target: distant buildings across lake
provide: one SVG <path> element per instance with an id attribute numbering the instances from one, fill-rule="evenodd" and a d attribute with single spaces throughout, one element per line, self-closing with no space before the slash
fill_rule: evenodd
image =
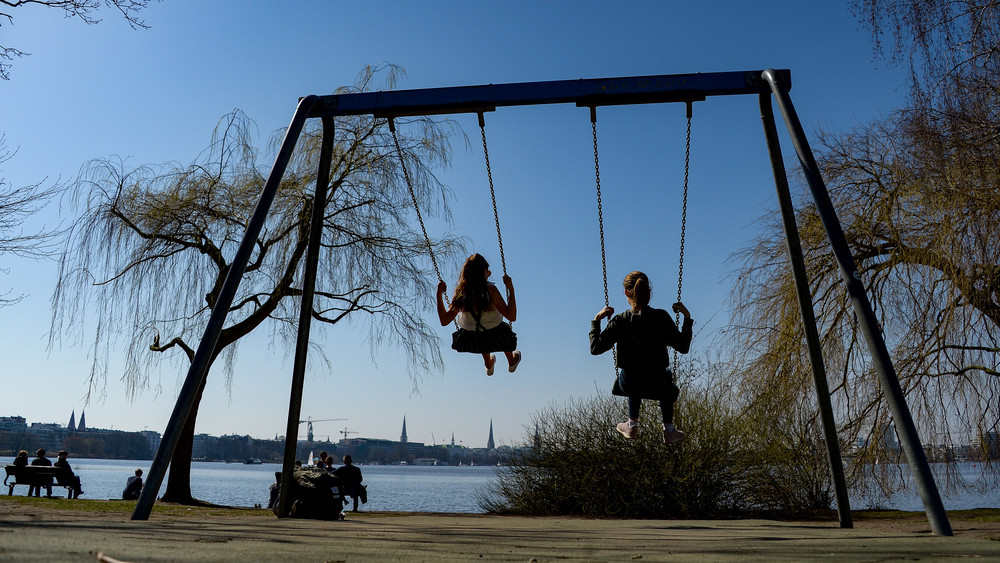
<path id="1" fill-rule="evenodd" d="M 324 451 L 339 463 L 344 455 L 351 455 L 355 463 L 368 464 L 395 464 L 402 463 L 426 465 L 495 465 L 502 460 L 503 456 L 513 454 L 519 447 L 495 446 L 491 421 L 483 447 L 477 448 L 456 444 L 453 434 L 449 443 L 429 445 L 408 440 L 404 416 L 399 441 L 383 439 L 358 437 L 346 437 L 335 442 L 330 440 L 297 440 L 296 458 L 306 463 L 311 453 L 315 458 Z M 235 460 L 256 459 L 277 462 L 283 458 L 284 442 L 283 436 L 268 440 L 255 439 L 248 436 L 228 436 L 216 437 L 203 434 L 194 436 L 193 457 L 199 460 Z"/>
<path id="2" fill-rule="evenodd" d="M 158 432 L 150 431 L 131 432 L 93 428 L 86 426 L 85 413 L 81 412 L 78 422 L 73 411 L 66 426 L 54 423 L 29 423 L 22 416 L 0 416 L 0 456 L 13 457 L 22 448 L 32 454 L 40 448 L 53 452 L 64 449 L 76 458 L 151 459 L 159 445 L 161 436 Z M 311 452 L 317 457 L 323 450 L 339 461 L 345 455 L 350 454 L 356 463 L 373 464 L 416 463 L 430 465 L 495 465 L 506 455 L 512 454 L 519 448 L 508 446 L 495 447 L 492 420 L 482 448 L 457 445 L 453 434 L 449 443 L 428 445 L 407 440 L 405 416 L 399 441 L 348 436 L 336 442 L 325 440 L 316 441 L 310 432 L 308 439 L 297 441 L 297 458 L 306 463 Z M 262 439 L 237 435 L 213 436 L 199 433 L 193 438 L 193 459 L 208 461 L 242 461 L 250 459 L 277 462 L 283 458 L 284 438 Z"/>
<path id="3" fill-rule="evenodd" d="M 0 416 L 0 455 L 14 456 L 20 450 L 27 450 L 32 456 L 37 449 L 44 449 L 53 453 L 65 448 L 74 457 L 136 459 L 151 459 L 160 442 L 160 433 L 152 431 L 128 432 L 124 431 L 90 428 L 86 425 L 85 416 L 83 411 L 77 424 L 75 411 L 70 414 L 69 423 L 65 426 L 55 423 L 28 423 L 23 416 Z"/>

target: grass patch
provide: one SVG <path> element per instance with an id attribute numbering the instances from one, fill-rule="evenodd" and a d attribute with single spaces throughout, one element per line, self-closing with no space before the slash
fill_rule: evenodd
<path id="1" fill-rule="evenodd" d="M 0 502 L 26 507 L 35 507 L 56 510 L 110 514 L 119 514 L 124 518 L 130 518 L 135 507 L 136 501 L 51 498 L 18 496 L 5 496 Z M 205 507 L 156 502 L 152 513 L 161 516 L 180 516 L 246 518 L 275 518 L 271 510 L 239 507 Z"/>
<path id="2" fill-rule="evenodd" d="M 921 511 L 874 510 L 873 510 L 852 511 L 853 518 L 857 520 L 895 520 L 918 519 L 926 519 L 926 514 Z M 965 510 L 951 510 L 945 511 L 950 521 L 987 522 L 1000 522 L 1000 508 L 980 508 Z"/>
<path id="3" fill-rule="evenodd" d="M 951 519 L 976 522 L 1000 522 L 1000 509 L 990 508 L 979 508 L 975 509 L 956 511 L 946 511 Z"/>
<path id="4" fill-rule="evenodd" d="M 852 512 L 852 518 L 859 520 L 878 520 L 920 518 L 926 518 L 925 513 L 913 511 L 885 510 L 858 510 Z"/>

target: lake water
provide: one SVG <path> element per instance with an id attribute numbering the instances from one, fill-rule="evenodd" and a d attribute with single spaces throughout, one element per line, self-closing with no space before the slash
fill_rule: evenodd
<path id="1" fill-rule="evenodd" d="M 366 465 L 360 466 L 368 492 L 368 503 L 359 508 L 374 511 L 417 511 L 463 513 L 483 513 L 476 500 L 476 491 L 494 478 L 496 468 L 485 466 L 432 466 Z M 191 492 L 195 498 L 220 505 L 249 507 L 267 504 L 270 484 L 274 482 L 274 472 L 282 470 L 280 464 L 245 465 L 241 463 L 192 462 Z M 132 476 L 136 468 L 141 468 L 147 478 L 151 461 L 88 459 L 70 458 L 70 462 L 75 473 L 81 477 L 84 499 L 119 499 L 128 477 Z M 62 493 L 66 490 L 56 486 L 53 490 L 54 495 Z M 26 493 L 27 487 L 17 487 L 21 495 Z M 166 477 L 159 493 L 165 491 Z"/>
<path id="2" fill-rule="evenodd" d="M 436 466 L 366 465 L 361 467 L 368 490 L 369 501 L 362 510 L 381 511 L 416 511 L 458 513 L 483 513 L 477 502 L 477 492 L 496 479 L 496 468 L 485 466 Z M 258 503 L 266 507 L 269 486 L 274 480 L 274 473 L 282 468 L 277 464 L 246 465 L 238 463 L 192 462 L 192 493 L 198 499 L 221 505 L 251 507 Z M 81 478 L 86 499 L 119 499 L 126 480 L 139 467 L 147 474 L 151 461 L 82 459 L 70 459 L 73 469 Z M 941 486 L 945 509 L 952 510 L 979 508 L 1000 508 L 1000 490 L 993 489 L 984 493 L 945 492 Z M 902 491 L 889 500 L 876 503 L 878 507 L 922 512 L 923 506 L 916 492 Z M 960 473 L 968 480 L 972 480 L 978 470 L 974 463 L 959 464 Z M 851 496 L 853 509 L 865 509 L 874 503 Z M 26 494 L 27 487 L 18 487 L 16 494 Z M 63 493 L 64 489 L 56 487 L 53 494 Z"/>

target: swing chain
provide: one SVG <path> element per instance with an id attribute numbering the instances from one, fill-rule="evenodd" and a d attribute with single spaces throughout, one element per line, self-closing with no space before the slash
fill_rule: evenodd
<path id="1" fill-rule="evenodd" d="M 590 112 L 592 129 L 594 153 L 596 188 L 598 212 L 601 252 L 602 272 L 604 291 L 605 306 L 609 307 L 609 294 L 607 276 L 605 242 L 603 222 L 603 213 L 598 149 L 597 130 L 596 106 L 590 106 Z M 613 363 L 615 368 L 616 380 L 619 376 L 617 360 L 617 349 L 613 346 L 612 351 Z"/>
<path id="2" fill-rule="evenodd" d="M 603 223 L 603 212 L 599 161 L 597 135 L 596 114 L 596 108 L 591 106 L 591 116 L 593 139 L 597 200 L 601 251 L 602 271 L 604 290 L 605 307 L 609 306 L 609 293 L 607 279 L 605 241 Z"/>
<path id="3" fill-rule="evenodd" d="M 412 182 L 406 167 L 404 158 L 395 128 L 394 119 L 390 116 L 388 123 L 400 161 L 401 167 L 417 216 L 432 263 L 435 272 L 439 281 L 443 281 L 433 250 L 432 244 L 427 232 L 419 207 Z"/>
<path id="4" fill-rule="evenodd" d="M 484 152 L 486 168 L 489 184 L 494 217 L 496 226 L 499 249 L 503 273 L 506 277 L 507 273 L 499 219 L 489 156 L 485 127 L 484 114 L 480 111 L 478 114 Z"/>
<path id="5" fill-rule="evenodd" d="M 678 285 L 678 301 L 681 301 L 682 293 L 683 270 L 685 245 L 688 196 L 689 174 L 690 151 L 691 131 L 691 103 L 689 100 L 687 118 L 684 175 L 683 186 L 682 214 L 680 244 Z"/>
<path id="6" fill-rule="evenodd" d="M 485 161 L 489 184 L 494 217 L 496 226 L 498 243 L 503 274 L 506 278 L 507 273 L 500 225 L 493 181 L 486 137 L 484 116 L 483 112 L 478 112 L 478 119 L 481 132 Z M 511 292 L 510 288 L 506 288 L 506 292 L 508 303 L 510 302 Z M 507 324 L 513 325 L 513 321 Z"/>
<path id="7" fill-rule="evenodd" d="M 682 208 L 681 233 L 680 238 L 679 265 L 677 295 L 677 301 L 681 303 L 682 297 L 682 287 L 685 246 L 689 177 L 690 148 L 691 136 L 692 101 L 686 101 L 687 116 L 685 154 Z M 673 356 L 675 371 L 678 366 L 678 354 L 675 348 Z M 680 312 L 675 313 L 675 321 L 680 328 Z"/>

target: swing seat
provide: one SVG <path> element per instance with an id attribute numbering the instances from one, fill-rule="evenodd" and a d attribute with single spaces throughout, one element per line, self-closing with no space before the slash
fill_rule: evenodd
<path id="1" fill-rule="evenodd" d="M 503 323 L 491 329 L 467 330 L 460 328 L 453 333 L 452 348 L 458 352 L 479 353 L 487 353 L 501 351 L 514 351 L 517 347 L 517 337 L 508 323 Z"/>
<path id="2" fill-rule="evenodd" d="M 648 400 L 654 400 L 659 401 L 663 400 L 676 401 L 679 395 L 679 389 L 673 382 L 671 377 L 656 381 L 651 381 L 639 386 L 638 394 L 632 396 Z M 613 395 L 626 397 L 630 396 L 623 391 L 617 378 L 615 378 L 612 390 Z"/>

